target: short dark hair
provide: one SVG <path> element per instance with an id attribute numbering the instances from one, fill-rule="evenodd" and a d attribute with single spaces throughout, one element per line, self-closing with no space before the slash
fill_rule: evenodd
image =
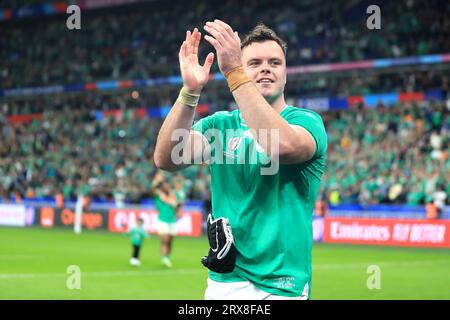
<path id="1" fill-rule="evenodd" d="M 274 30 L 273 30 L 262 23 L 259 23 L 256 27 L 251 30 L 244 38 L 244 39 L 241 43 L 241 49 L 246 47 L 255 42 L 274 41 L 281 47 L 285 55 L 287 51 L 287 46 L 286 42 L 279 37 Z"/>

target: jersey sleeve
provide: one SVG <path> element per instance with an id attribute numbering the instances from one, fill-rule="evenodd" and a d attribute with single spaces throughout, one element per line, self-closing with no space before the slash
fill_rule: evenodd
<path id="1" fill-rule="evenodd" d="M 203 136 L 207 130 L 212 129 L 214 125 L 214 121 L 215 115 L 211 115 L 209 116 L 208 116 L 199 120 L 195 123 L 194 122 L 193 126 L 190 128 L 194 131 L 200 132 Z"/>
<path id="2" fill-rule="evenodd" d="M 288 113 L 286 114 L 285 119 L 289 124 L 297 125 L 302 127 L 308 131 L 312 136 L 315 141 L 316 145 L 316 150 L 315 157 L 317 157 L 326 154 L 327 144 L 327 136 L 323 122 L 321 117 L 316 113 L 311 112 L 300 109 L 294 107 L 290 109 Z"/>

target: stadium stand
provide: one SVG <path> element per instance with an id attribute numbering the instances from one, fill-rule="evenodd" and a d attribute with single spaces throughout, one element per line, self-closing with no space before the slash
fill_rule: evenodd
<path id="1" fill-rule="evenodd" d="M 241 33 L 268 17 L 279 34 L 289 42 L 288 64 L 293 66 L 383 58 L 393 58 L 450 52 L 449 19 L 450 4 L 442 1 L 383 1 L 383 30 L 371 32 L 359 26 L 366 17 L 363 8 L 368 1 L 335 1 L 317 6 L 306 0 L 275 4 L 279 10 L 275 17 L 271 16 L 275 2 L 270 0 L 240 4 L 244 19 L 234 16 L 233 11 L 237 1 L 232 0 L 219 7 L 215 1 L 196 1 L 194 13 L 182 15 L 182 8 L 163 1 L 153 1 L 136 6 L 83 11 L 83 29 L 68 33 L 64 22 L 65 16 L 59 16 L 3 22 L 0 31 L 0 89 L 34 87 L 119 79 L 142 79 L 178 75 L 177 51 L 186 28 L 200 25 L 209 18 L 222 17 Z M 163 85 L 140 90 L 130 89 L 70 94 L 45 94 L 29 97 L 2 97 L 0 101 L 0 140 L 0 195 L 5 203 L 25 199 L 52 199 L 58 194 L 73 200 L 78 192 L 86 193 L 96 201 L 113 201 L 116 196 L 124 195 L 129 202 L 137 203 L 150 198 L 149 189 L 155 170 L 152 160 L 153 150 L 162 115 L 148 111 L 160 107 L 171 107 L 180 86 Z M 427 65 L 349 72 L 291 75 L 286 90 L 287 99 L 297 106 L 300 98 L 330 96 L 342 97 L 386 92 L 407 93 L 437 91 L 444 97 L 439 101 L 380 103 L 374 108 L 357 102 L 348 110 L 320 111 L 328 131 L 329 149 L 321 195 L 332 204 L 368 204 L 391 203 L 426 204 L 438 192 L 445 192 L 449 204 L 450 186 L 450 126 L 449 107 L 445 100 L 449 92 L 449 65 L 434 67 Z M 232 108 L 233 102 L 224 82 L 216 81 L 209 84 L 200 101 L 210 107 L 204 114 Z M 208 199 L 208 172 L 206 168 L 195 166 L 183 171 L 190 199 Z M 12 2 L 2 1 L 0 7 L 13 6 Z M 206 45 L 202 47 L 202 56 L 211 48 Z"/>
<path id="2" fill-rule="evenodd" d="M 287 59 L 289 65 L 301 65 L 317 63 L 410 56 L 450 52 L 450 19 L 448 13 L 450 9 L 448 2 L 436 0 L 424 1 L 380 1 L 383 5 L 383 28 L 374 32 L 364 27 L 367 16 L 365 10 L 370 1 L 334 1 L 315 6 L 313 2 L 305 0 L 282 2 L 270 0 L 243 3 L 237 0 L 221 1 L 197 1 L 192 11 L 185 15 L 183 6 L 173 6 L 171 2 L 153 1 L 135 6 L 83 11 L 81 30 L 67 32 L 64 15 L 52 16 L 47 19 L 27 19 L 5 23 L 0 30 L 0 81 L 2 89 L 117 79 L 131 79 L 178 75 L 177 52 L 186 28 L 202 25 L 206 20 L 219 17 L 228 22 L 240 33 L 248 30 L 261 20 L 271 22 L 272 26 L 289 44 Z M 201 56 L 205 55 L 210 46 L 202 46 Z M 237 5 L 241 11 L 241 15 L 234 15 Z M 278 12 L 273 16 L 274 6 Z"/>
<path id="3" fill-rule="evenodd" d="M 27 197 L 51 197 L 60 192 L 68 198 L 74 198 L 77 188 L 83 188 L 95 198 L 107 200 L 112 198 L 112 194 L 118 187 L 127 189 L 127 197 L 135 201 L 147 198 L 152 175 L 155 170 L 152 161 L 154 143 L 161 121 L 138 113 L 139 109 L 125 108 L 111 116 L 98 118 L 94 110 L 100 110 L 107 102 L 100 97 L 94 99 L 83 98 L 61 99 L 60 103 L 66 107 L 43 112 L 41 119 L 37 119 L 28 124 L 13 125 L 2 117 L 2 146 L 0 150 L 2 186 L 2 193 L 5 200 L 18 194 Z M 334 192 L 340 193 L 338 203 L 398 203 L 421 204 L 442 185 L 449 195 L 450 149 L 449 133 L 450 123 L 449 111 L 445 104 L 435 102 L 427 106 L 403 103 L 389 107 L 381 104 L 376 108 L 364 108 L 361 104 L 353 111 L 343 110 L 323 112 L 322 116 L 328 131 L 329 147 L 326 172 L 322 186 L 332 203 L 336 203 L 330 195 Z M 198 168 L 193 167 L 194 172 L 190 174 L 191 184 L 195 184 Z M 67 107 L 81 100 L 85 109 Z M 194 191 L 190 198 L 200 198 Z"/>

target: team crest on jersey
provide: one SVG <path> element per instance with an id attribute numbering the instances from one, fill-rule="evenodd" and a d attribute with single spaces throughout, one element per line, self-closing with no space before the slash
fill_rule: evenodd
<path id="1" fill-rule="evenodd" d="M 228 142 L 228 149 L 232 151 L 233 151 L 237 150 L 240 145 L 242 141 L 242 137 L 233 137 L 235 138 L 230 138 Z"/>

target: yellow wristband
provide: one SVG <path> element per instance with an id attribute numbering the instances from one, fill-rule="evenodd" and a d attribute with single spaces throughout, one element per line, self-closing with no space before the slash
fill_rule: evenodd
<path id="1" fill-rule="evenodd" d="M 239 66 L 225 73 L 225 77 L 226 79 L 231 92 L 235 90 L 244 83 L 251 82 L 251 80 L 245 72 L 242 66 Z"/>
<path id="2" fill-rule="evenodd" d="M 200 99 L 200 94 L 196 95 L 197 94 L 192 94 L 190 93 L 183 87 L 180 91 L 177 101 L 181 103 L 190 107 L 194 108 L 198 105 L 199 97 Z"/>

